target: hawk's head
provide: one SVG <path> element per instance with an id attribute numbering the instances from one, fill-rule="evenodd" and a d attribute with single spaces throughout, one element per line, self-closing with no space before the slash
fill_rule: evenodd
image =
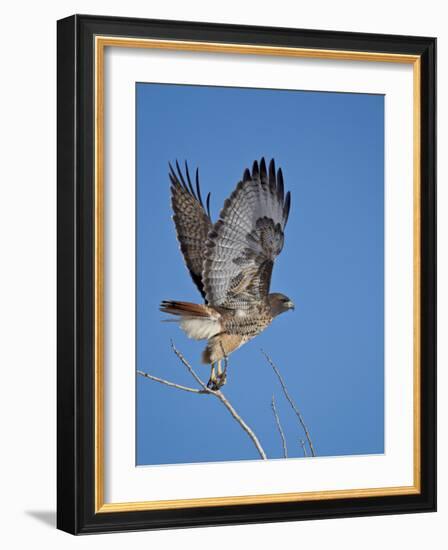
<path id="1" fill-rule="evenodd" d="M 268 300 L 270 305 L 271 311 L 272 316 L 274 317 L 289 310 L 294 310 L 295 308 L 294 304 L 290 298 L 285 295 L 281 293 L 272 293 L 268 295 Z"/>

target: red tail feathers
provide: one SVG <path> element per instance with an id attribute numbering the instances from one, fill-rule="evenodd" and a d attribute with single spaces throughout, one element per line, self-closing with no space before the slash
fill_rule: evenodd
<path id="1" fill-rule="evenodd" d="M 197 304 L 188 302 L 176 301 L 162 301 L 160 305 L 160 311 L 174 315 L 185 317 L 210 317 L 210 312 L 207 306 L 201 304 Z"/>

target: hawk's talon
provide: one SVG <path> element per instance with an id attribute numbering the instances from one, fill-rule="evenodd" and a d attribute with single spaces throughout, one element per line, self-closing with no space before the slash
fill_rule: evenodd
<path id="1" fill-rule="evenodd" d="M 213 391 L 216 391 L 217 387 L 216 386 L 216 380 L 211 378 L 210 378 L 207 384 L 207 388 Z"/>
<path id="2" fill-rule="evenodd" d="M 216 375 L 212 378 L 210 378 L 207 384 L 207 388 L 213 391 L 218 391 L 222 386 L 226 384 L 227 378 L 227 377 L 224 372 L 223 374 Z"/>
<path id="3" fill-rule="evenodd" d="M 219 389 L 224 385 L 226 384 L 227 378 L 227 377 L 224 371 L 216 377 L 216 383 L 217 389 Z"/>

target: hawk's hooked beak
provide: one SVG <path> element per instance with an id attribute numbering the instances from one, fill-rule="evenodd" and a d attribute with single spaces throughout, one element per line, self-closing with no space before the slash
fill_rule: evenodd
<path id="1" fill-rule="evenodd" d="M 295 305 L 290 299 L 287 303 L 288 309 L 296 310 L 295 309 Z"/>

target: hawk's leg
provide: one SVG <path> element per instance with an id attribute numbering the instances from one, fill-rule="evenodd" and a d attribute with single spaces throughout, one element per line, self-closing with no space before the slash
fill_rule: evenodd
<path id="1" fill-rule="evenodd" d="M 217 383 L 218 389 L 223 386 L 226 382 L 227 377 L 226 372 L 226 368 L 222 369 L 222 360 L 218 360 L 217 375 Z"/>
<path id="2" fill-rule="evenodd" d="M 211 371 L 209 380 L 207 384 L 207 386 L 209 389 L 216 390 L 217 388 L 217 379 L 215 371 L 215 363 L 211 364 Z"/>
<path id="3" fill-rule="evenodd" d="M 226 382 L 226 372 L 222 370 L 221 363 L 220 359 L 217 363 L 217 375 L 215 372 L 215 364 L 212 364 L 210 378 L 207 384 L 207 387 L 214 391 L 219 390 Z"/>

